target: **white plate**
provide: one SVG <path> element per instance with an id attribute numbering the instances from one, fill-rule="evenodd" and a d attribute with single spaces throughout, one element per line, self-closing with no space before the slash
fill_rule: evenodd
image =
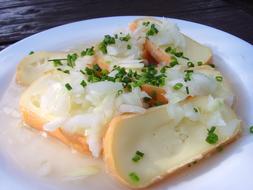
<path id="1" fill-rule="evenodd" d="M 229 80 L 230 79 L 237 97 L 236 106 L 236 111 L 243 121 L 244 131 L 243 137 L 236 143 L 225 149 L 222 153 L 218 154 L 183 173 L 177 177 L 162 183 L 158 188 L 161 189 L 172 189 L 176 190 L 183 189 L 192 189 L 196 190 L 211 189 L 252 189 L 253 185 L 252 175 L 253 167 L 252 161 L 253 151 L 253 136 L 248 133 L 248 126 L 253 124 L 253 74 L 253 49 L 252 45 L 236 37 L 222 31 L 206 26 L 181 20 L 171 19 L 173 22 L 177 23 L 182 32 L 196 40 L 211 47 L 214 53 L 214 62 Z M 134 16 L 128 16 L 124 17 L 113 17 L 94 19 L 72 23 L 54 28 L 31 36 L 12 45 L 0 52 L 0 62 L 1 66 L 0 73 L 0 87 L 1 85 L 0 95 L 2 96 L 11 79 L 15 71 L 15 67 L 21 58 L 27 55 L 30 51 L 47 50 L 65 50 L 88 43 L 101 38 L 105 34 L 111 33 L 120 28 L 126 27 L 128 23 L 137 18 Z M 11 166 L 10 163 L 3 159 L 4 155 L 0 151 L 0 189 L 16 190 L 25 189 L 59 189 L 56 187 L 50 186 L 28 178 Z M 88 187 L 82 187 L 82 189 L 88 189 Z"/>

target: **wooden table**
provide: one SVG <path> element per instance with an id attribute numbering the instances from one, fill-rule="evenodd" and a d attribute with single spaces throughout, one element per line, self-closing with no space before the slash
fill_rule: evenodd
<path id="1" fill-rule="evenodd" d="M 72 22 L 91 18 L 121 15 L 142 15 L 163 16 L 182 19 L 200 23 L 214 27 L 223 30 L 239 37 L 253 44 L 253 0 L 243 0 L 239 1 L 233 0 L 229 0 L 225 1 L 221 0 L 163 0 L 81 0 L 72 1 L 68 0 L 0 0 L 0 50 L 15 42 L 40 31 L 56 26 Z"/>

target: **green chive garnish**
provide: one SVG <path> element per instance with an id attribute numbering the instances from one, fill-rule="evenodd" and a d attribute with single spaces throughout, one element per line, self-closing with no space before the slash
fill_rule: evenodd
<path id="1" fill-rule="evenodd" d="M 103 40 L 99 45 L 99 50 L 104 54 L 108 53 L 107 52 L 107 45 L 115 44 L 115 38 L 109 35 L 105 35 Z"/>
<path id="2" fill-rule="evenodd" d="M 253 126 L 251 126 L 250 129 L 250 133 L 253 133 Z"/>
<path id="3" fill-rule="evenodd" d="M 203 62 L 199 61 L 197 63 L 198 67 L 199 66 L 203 65 Z"/>
<path id="4" fill-rule="evenodd" d="M 206 139 L 206 142 L 210 143 L 208 144 L 213 144 L 217 143 L 218 139 L 218 135 L 214 133 L 216 132 L 215 131 L 216 127 L 212 126 L 210 130 L 208 129 L 207 128 L 208 134 L 208 135 Z"/>
<path id="5" fill-rule="evenodd" d="M 199 109 L 195 107 L 193 108 L 196 113 L 200 112 L 199 111 Z"/>
<path id="6" fill-rule="evenodd" d="M 142 24 L 147 27 L 150 23 L 148 20 L 147 22 L 143 22 Z"/>
<path id="7" fill-rule="evenodd" d="M 141 152 L 137 150 L 135 154 L 132 159 L 133 162 L 137 162 L 143 158 L 144 157 L 144 153 Z"/>
<path id="8" fill-rule="evenodd" d="M 190 67 L 194 67 L 194 64 L 191 62 L 187 62 L 187 66 Z"/>
<path id="9" fill-rule="evenodd" d="M 94 47 L 90 47 L 92 48 L 86 48 L 86 50 L 82 51 L 81 54 L 82 58 L 84 56 L 93 56 L 95 54 Z"/>
<path id="10" fill-rule="evenodd" d="M 216 81 L 221 82 L 223 81 L 223 77 L 221 76 L 216 76 L 215 79 L 216 77 Z"/>
<path id="11" fill-rule="evenodd" d="M 159 32 L 155 26 L 155 24 L 151 24 L 151 26 L 146 35 L 148 36 L 152 36 L 158 33 Z"/>
<path id="12" fill-rule="evenodd" d="M 116 96 L 118 96 L 122 94 L 123 94 L 123 90 L 121 89 L 122 90 L 118 90 Z"/>
<path id="13" fill-rule="evenodd" d="M 72 88 L 70 84 L 68 83 L 66 83 L 65 86 L 67 89 L 67 90 L 71 91 L 69 90 L 72 90 Z"/>
<path id="14" fill-rule="evenodd" d="M 140 180 L 139 176 L 134 172 L 133 172 L 129 173 L 129 175 L 130 179 L 134 182 L 139 182 Z"/>
<path id="15" fill-rule="evenodd" d="M 188 86 L 184 87 L 186 88 L 186 93 L 189 94 L 189 87 Z"/>
<path id="16" fill-rule="evenodd" d="M 87 84 L 83 79 L 80 84 L 83 88 L 86 86 L 87 86 Z"/>
<path id="17" fill-rule="evenodd" d="M 34 54 L 34 51 L 30 51 L 29 54 L 30 55 Z"/>
<path id="18" fill-rule="evenodd" d="M 130 40 L 130 38 L 131 38 L 129 34 L 126 34 L 128 35 L 118 38 L 122 41 L 126 41 L 126 42 Z"/>
<path id="19" fill-rule="evenodd" d="M 178 90 L 182 88 L 183 86 L 183 84 L 181 83 L 176 83 L 173 87 L 173 89 Z"/>

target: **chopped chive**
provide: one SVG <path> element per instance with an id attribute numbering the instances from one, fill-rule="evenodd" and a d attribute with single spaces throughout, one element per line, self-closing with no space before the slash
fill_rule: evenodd
<path id="1" fill-rule="evenodd" d="M 60 60 L 55 59 L 54 61 L 53 59 L 53 64 L 55 67 L 64 65 L 60 62 L 62 61 Z"/>
<path id="2" fill-rule="evenodd" d="M 131 49 L 131 45 L 129 43 L 127 46 L 127 49 Z"/>
<path id="3" fill-rule="evenodd" d="M 72 86 L 68 83 L 66 83 L 65 86 L 67 89 L 67 90 L 71 91 L 69 90 L 72 90 Z"/>
<path id="4" fill-rule="evenodd" d="M 119 38 L 119 40 L 123 41 L 127 41 L 126 42 L 130 40 L 131 36 L 130 38 L 130 34 L 127 34 L 127 35 Z"/>
<path id="5" fill-rule="evenodd" d="M 179 63 L 177 61 L 173 61 L 171 62 L 170 63 L 170 67 L 173 67 Z"/>
<path id="6" fill-rule="evenodd" d="M 158 33 L 159 32 L 155 26 L 155 24 L 151 24 L 151 26 L 149 30 L 147 31 L 146 35 L 148 36 L 152 36 Z"/>
<path id="7" fill-rule="evenodd" d="M 142 24 L 147 27 L 150 23 L 148 20 L 147 22 L 143 22 Z"/>
<path id="8" fill-rule="evenodd" d="M 75 53 L 73 54 L 68 54 L 67 57 L 67 65 L 73 68 L 75 66 L 75 62 L 78 57 L 79 56 Z"/>
<path id="9" fill-rule="evenodd" d="M 132 159 L 133 162 L 137 162 L 143 158 L 144 157 L 144 153 L 137 150 L 135 154 Z"/>
<path id="10" fill-rule="evenodd" d="M 57 68 L 58 71 L 62 71 L 64 73 L 69 74 L 70 73 L 69 70 L 62 70 L 61 68 Z"/>
<path id="11" fill-rule="evenodd" d="M 253 126 L 251 126 L 250 129 L 250 133 L 253 133 Z"/>
<path id="12" fill-rule="evenodd" d="M 86 75 L 85 72 L 86 71 L 80 70 L 80 72 L 84 75 Z"/>
<path id="13" fill-rule="evenodd" d="M 63 72 L 67 74 L 71 73 L 70 72 L 69 70 L 64 70 Z"/>
<path id="14" fill-rule="evenodd" d="M 107 52 L 107 45 L 115 44 L 115 38 L 109 35 L 105 35 L 103 40 L 99 45 L 99 50 L 104 54 L 108 53 Z"/>
<path id="15" fill-rule="evenodd" d="M 83 79 L 80 84 L 83 88 L 86 86 L 87 86 L 87 84 Z"/>
<path id="16" fill-rule="evenodd" d="M 223 78 L 222 76 L 216 76 L 215 79 L 216 77 L 216 81 L 221 82 L 222 82 Z"/>
<path id="17" fill-rule="evenodd" d="M 30 51 L 29 54 L 30 55 L 34 54 L 34 51 Z"/>
<path id="18" fill-rule="evenodd" d="M 144 153 L 137 150 L 136 153 L 138 155 L 142 157 L 144 156 Z"/>
<path id="19" fill-rule="evenodd" d="M 182 88 L 183 86 L 183 84 L 181 83 L 176 83 L 173 87 L 173 89 L 178 90 Z"/>
<path id="20" fill-rule="evenodd" d="M 118 89 L 116 96 L 118 96 L 122 94 L 123 94 L 123 90 L 121 88 L 119 91 Z"/>
<path id="21" fill-rule="evenodd" d="M 210 130 L 208 129 L 207 128 L 208 134 L 208 135 L 206 139 L 206 142 L 210 143 L 208 144 L 213 144 L 217 143 L 218 139 L 218 135 L 214 133 L 216 132 L 215 131 L 216 127 L 212 126 Z"/>
<path id="22" fill-rule="evenodd" d="M 166 48 L 165 51 L 166 53 L 170 53 L 172 48 L 170 46 Z"/>
<path id="23" fill-rule="evenodd" d="M 186 82 L 191 80 L 191 75 L 192 77 L 193 70 L 185 70 L 184 73 L 185 71 L 184 81 Z"/>
<path id="24" fill-rule="evenodd" d="M 195 107 L 193 108 L 196 113 L 200 112 L 199 111 L 199 109 Z"/>
<path id="25" fill-rule="evenodd" d="M 203 62 L 199 61 L 197 63 L 198 67 L 199 66 L 203 65 Z"/>
<path id="26" fill-rule="evenodd" d="M 213 64 L 208 64 L 210 67 L 215 68 L 215 65 Z"/>
<path id="27" fill-rule="evenodd" d="M 86 50 L 82 51 L 81 54 L 82 58 L 84 56 L 93 56 L 95 53 L 93 45 L 91 48 L 86 48 Z"/>
<path id="28" fill-rule="evenodd" d="M 191 62 L 187 62 L 187 66 L 190 67 L 194 67 L 194 64 Z"/>
<path id="29" fill-rule="evenodd" d="M 134 182 L 139 182 L 140 180 L 139 176 L 134 172 L 133 172 L 129 173 L 129 175 L 130 179 Z"/>
<path id="30" fill-rule="evenodd" d="M 182 57 L 183 56 L 183 52 L 177 52 L 173 54 L 177 57 Z"/>
<path id="31" fill-rule="evenodd" d="M 188 86 L 184 87 L 186 88 L 186 93 L 189 94 L 189 87 Z"/>
<path id="32" fill-rule="evenodd" d="M 160 70 L 161 73 L 165 73 L 167 68 L 167 66 L 163 66 Z"/>
<path id="33" fill-rule="evenodd" d="M 189 58 L 184 56 L 181 57 L 184 59 L 189 60 Z"/>

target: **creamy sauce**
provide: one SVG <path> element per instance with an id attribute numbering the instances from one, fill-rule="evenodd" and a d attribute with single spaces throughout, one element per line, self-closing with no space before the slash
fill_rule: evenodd
<path id="1" fill-rule="evenodd" d="M 18 106 L 20 95 L 24 89 L 15 83 L 13 79 L 11 83 L 6 91 L 0 103 L 0 123 L 2 124 L 0 127 L 0 154 L 5 156 L 6 159 L 16 168 L 31 176 L 46 180 L 50 183 L 72 187 L 78 188 L 85 187 L 89 189 L 120 189 L 124 188 L 120 185 L 107 174 L 102 160 L 90 158 L 75 151 L 66 146 L 57 140 L 48 136 L 45 132 L 40 132 L 24 125 L 22 122 Z"/>

